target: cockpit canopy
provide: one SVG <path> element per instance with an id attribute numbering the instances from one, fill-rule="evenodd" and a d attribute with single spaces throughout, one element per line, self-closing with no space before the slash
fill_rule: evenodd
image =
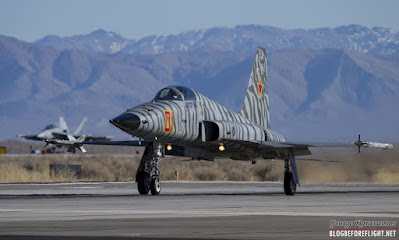
<path id="1" fill-rule="evenodd" d="M 168 100 L 188 101 L 194 101 L 196 100 L 196 96 L 193 90 L 189 88 L 181 86 L 170 86 L 172 87 L 167 87 L 159 91 L 154 98 L 153 101 Z"/>
<path id="2" fill-rule="evenodd" d="M 48 124 L 44 130 L 48 130 L 56 128 L 56 126 L 52 124 L 49 125 Z"/>

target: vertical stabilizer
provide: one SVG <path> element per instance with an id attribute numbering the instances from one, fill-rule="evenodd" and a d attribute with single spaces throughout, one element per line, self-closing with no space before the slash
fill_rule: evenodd
<path id="1" fill-rule="evenodd" d="M 63 117 L 60 117 L 59 120 L 59 127 L 64 133 L 68 133 L 68 129 L 67 124 Z"/>
<path id="2" fill-rule="evenodd" d="M 267 69 L 266 52 L 266 48 L 258 47 L 251 72 L 249 80 L 248 87 L 245 98 L 243 106 L 241 110 L 240 114 L 246 118 L 265 128 L 270 128 L 269 107 L 268 89 L 267 82 Z"/>
<path id="3" fill-rule="evenodd" d="M 86 117 L 85 116 L 82 120 L 82 121 L 76 130 L 75 129 L 74 135 L 76 135 L 80 134 L 80 132 L 82 129 L 84 125 L 88 118 Z"/>

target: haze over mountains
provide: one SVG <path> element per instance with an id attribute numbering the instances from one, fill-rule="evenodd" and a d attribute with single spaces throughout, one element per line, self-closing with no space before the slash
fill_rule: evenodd
<path id="1" fill-rule="evenodd" d="M 84 131 L 95 134 L 124 135 L 107 121 L 126 109 L 151 99 L 161 87 L 177 84 L 191 87 L 237 111 L 241 108 L 256 47 L 263 46 L 268 49 L 268 65 L 269 93 L 271 105 L 271 127 L 291 139 L 308 140 L 329 140 L 350 141 L 359 133 L 374 140 L 399 141 L 399 111 L 397 105 L 399 101 L 399 33 L 395 30 L 383 28 L 368 28 L 356 25 L 309 30 L 285 30 L 268 26 L 246 25 L 233 28 L 215 28 L 185 32 L 177 35 L 151 36 L 136 40 L 126 39 L 116 33 L 99 30 L 88 34 L 69 37 L 48 36 L 33 43 L 22 42 L 14 38 L 0 35 L 0 111 L 1 139 L 12 138 L 18 133 L 36 133 L 48 123 L 57 122 L 58 116 L 64 116 L 73 129 L 85 115 L 90 118 Z"/>

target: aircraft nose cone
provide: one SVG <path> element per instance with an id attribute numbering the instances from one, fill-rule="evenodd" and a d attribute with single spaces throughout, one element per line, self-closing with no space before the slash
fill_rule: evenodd
<path id="1" fill-rule="evenodd" d="M 128 130 L 132 131 L 137 129 L 140 125 L 140 119 L 137 115 L 130 113 L 126 112 L 124 113 L 123 113 L 111 120 L 110 119 L 110 123 L 124 130 Z"/>
<path id="2" fill-rule="evenodd" d="M 41 133 L 40 133 L 36 136 L 41 139 L 45 139 L 46 138 L 45 134 Z"/>

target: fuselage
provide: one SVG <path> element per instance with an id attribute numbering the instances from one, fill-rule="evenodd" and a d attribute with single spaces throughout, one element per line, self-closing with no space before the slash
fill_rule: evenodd
<path id="1" fill-rule="evenodd" d="M 160 90 L 152 101 L 139 105 L 128 110 L 112 120 L 110 122 L 122 130 L 131 135 L 150 141 L 158 141 L 165 144 L 171 144 L 183 146 L 189 146 L 204 147 L 210 149 L 209 145 L 216 146 L 227 139 L 245 141 L 285 141 L 281 135 L 268 129 L 265 129 L 242 116 L 234 112 L 206 97 L 196 91 L 189 88 L 178 86 L 173 86 Z M 225 150 L 229 150 L 235 152 L 241 149 L 229 148 Z M 215 151 L 219 148 L 215 147 Z M 217 133 L 215 128 L 218 128 Z"/>
<path id="2" fill-rule="evenodd" d="M 60 128 L 58 128 L 54 125 L 48 125 L 43 131 L 35 135 L 18 135 L 18 137 L 23 137 L 30 140 L 42 141 L 50 139 L 66 139 L 64 138 L 59 138 L 58 136 L 66 135 L 68 131 Z"/>

